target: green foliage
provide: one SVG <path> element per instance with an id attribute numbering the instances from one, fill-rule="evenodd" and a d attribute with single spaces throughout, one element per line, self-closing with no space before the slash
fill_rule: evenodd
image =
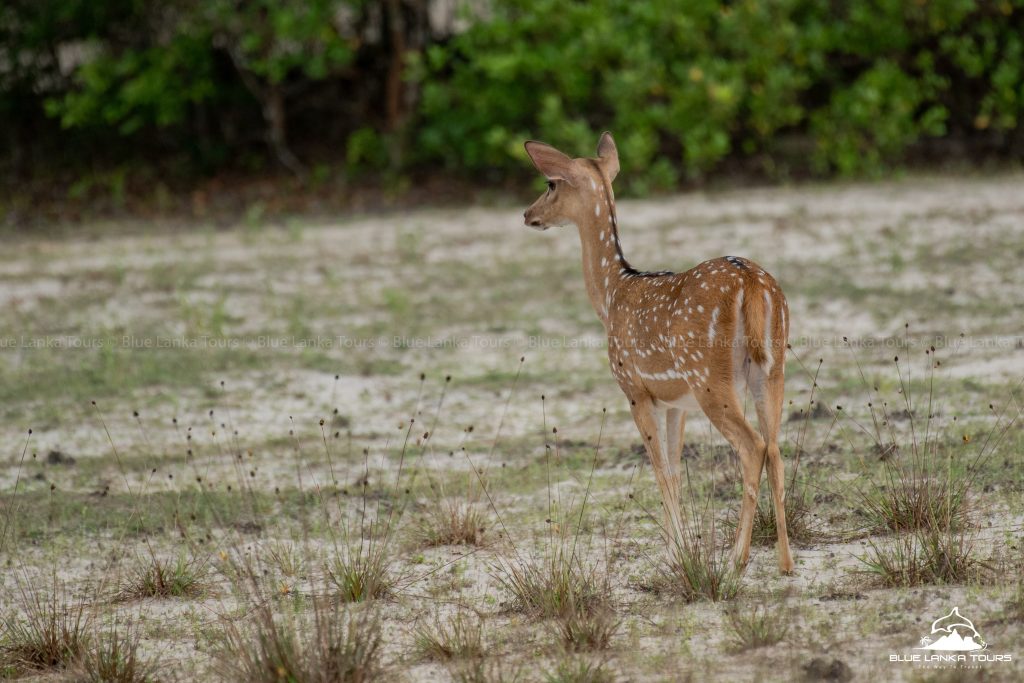
<path id="1" fill-rule="evenodd" d="M 119 54 L 102 52 L 79 68 L 75 75 L 78 87 L 65 94 L 46 101 L 47 114 L 58 118 L 65 127 L 110 126 L 123 135 L 129 135 L 148 125 L 163 127 L 181 123 L 187 115 L 189 105 L 206 100 L 215 95 L 216 89 L 211 73 L 213 64 L 209 53 L 201 48 L 206 36 L 179 36 L 167 46 L 125 51 Z"/>
<path id="2" fill-rule="evenodd" d="M 272 83 L 281 83 L 296 71 L 314 80 L 327 78 L 334 69 L 347 65 L 353 59 L 356 40 L 341 37 L 333 21 L 337 13 L 361 4 L 358 0 L 309 0 L 299 3 L 288 0 L 257 0 L 240 4 L 232 0 L 212 0 L 201 4 L 196 14 L 199 22 L 213 33 L 219 43 L 224 44 L 240 66 Z"/>
<path id="3" fill-rule="evenodd" d="M 909 147 L 921 139 L 947 134 L 951 117 L 958 126 L 1015 128 L 1021 112 L 1021 35 L 1010 17 L 1021 17 L 1021 3 L 859 1 L 841 4 L 788 0 L 772 3 L 662 2 L 644 3 L 615 0 L 568 4 L 547 0 L 512 0 L 498 4 L 493 15 L 445 46 L 428 49 L 418 73 L 423 83 L 421 153 L 428 158 L 442 158 L 450 168 L 521 165 L 520 140 L 534 136 L 571 150 L 588 150 L 602 128 L 616 130 L 626 177 L 640 190 L 674 183 L 680 173 L 692 176 L 710 172 L 730 157 L 763 158 L 768 172 L 803 159 L 789 157 L 780 145 L 795 132 L 809 137 L 814 171 L 849 173 L 874 172 L 901 160 Z M 966 83 L 983 96 L 967 103 L 957 102 Z"/>
<path id="4" fill-rule="evenodd" d="M 773 177 L 795 172 L 873 174 L 900 165 L 925 141 L 944 137 L 1009 154 L 1020 146 L 1024 104 L 1024 0 L 890 0 L 739 2 L 688 0 L 561 2 L 554 0 L 496 0 L 481 12 L 475 3 L 461 4 L 463 27 L 434 28 L 410 2 L 368 3 L 361 0 L 257 0 L 253 2 L 177 0 L 157 5 L 129 0 L 20 3 L 0 10 L 0 97 L 0 121 L 19 131 L 46 116 L 82 140 L 126 140 L 121 157 L 136 158 L 149 148 L 193 149 L 206 168 L 253 165 L 252 140 L 268 142 L 262 154 L 303 175 L 301 157 L 320 154 L 319 162 L 342 162 L 350 175 L 440 167 L 470 177 L 482 170 L 526 175 L 521 141 L 537 137 L 578 154 L 590 149 L 602 129 L 616 131 L 627 190 L 642 193 L 706 175 L 736 162 Z"/>

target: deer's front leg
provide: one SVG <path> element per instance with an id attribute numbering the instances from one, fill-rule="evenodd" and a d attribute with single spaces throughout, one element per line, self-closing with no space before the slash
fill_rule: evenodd
<path id="1" fill-rule="evenodd" d="M 669 451 L 669 428 L 667 424 L 668 415 L 666 410 L 656 408 L 649 396 L 631 400 L 632 414 L 647 451 L 661 495 L 665 518 L 665 533 L 669 542 L 681 547 L 683 540 L 683 529 L 679 499 L 680 492 L 679 463 L 674 468 L 670 460 L 673 456 Z"/>

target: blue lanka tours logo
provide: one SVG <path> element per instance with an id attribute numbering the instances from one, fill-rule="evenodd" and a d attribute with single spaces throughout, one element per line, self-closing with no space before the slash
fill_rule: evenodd
<path id="1" fill-rule="evenodd" d="M 918 647 L 913 648 L 914 652 L 906 654 L 889 654 L 889 662 L 906 662 L 936 666 L 952 665 L 957 666 L 974 666 L 988 662 L 1012 662 L 1012 654 L 994 653 L 989 650 L 989 645 L 975 627 L 971 620 L 961 615 L 958 607 L 953 607 L 950 613 L 932 622 L 931 632 L 920 639 Z"/>

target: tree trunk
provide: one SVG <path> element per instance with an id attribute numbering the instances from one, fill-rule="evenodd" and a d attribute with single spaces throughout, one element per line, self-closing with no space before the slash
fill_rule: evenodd
<path id="1" fill-rule="evenodd" d="M 300 178 L 304 178 L 307 172 L 305 167 L 289 148 L 287 141 L 287 120 L 285 98 L 280 84 L 272 84 L 264 90 L 263 114 L 267 125 L 268 143 L 278 159 L 282 164 Z"/>
<path id="2" fill-rule="evenodd" d="M 389 132 L 396 132 L 401 125 L 403 116 L 402 106 L 403 94 L 403 64 L 406 47 L 405 29 L 400 0 L 387 0 L 387 17 L 390 39 L 391 52 L 386 83 L 386 124 Z"/>

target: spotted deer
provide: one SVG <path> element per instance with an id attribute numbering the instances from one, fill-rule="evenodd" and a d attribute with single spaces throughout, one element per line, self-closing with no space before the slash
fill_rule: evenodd
<path id="1" fill-rule="evenodd" d="M 699 408 L 739 454 L 744 489 L 731 561 L 741 568 L 747 561 L 762 469 L 766 467 L 777 521 L 779 568 L 789 574 L 794 567 L 789 548 L 784 507 L 784 471 L 778 441 L 783 399 L 785 350 L 788 337 L 788 304 L 774 277 L 748 259 L 731 256 L 712 259 L 682 273 L 637 271 L 626 260 L 620 244 L 612 183 L 620 169 L 616 144 L 607 131 L 600 137 L 596 158 L 572 159 L 548 144 L 529 140 L 524 146 L 535 167 L 547 178 L 547 190 L 523 213 L 526 225 L 543 231 L 552 226 L 576 226 L 582 245 L 583 273 L 588 296 L 606 331 L 611 371 L 630 403 L 633 418 L 642 437 L 662 497 L 669 542 L 682 543 L 683 529 L 680 505 L 683 434 L 687 412 Z M 755 431 L 745 417 L 741 397 L 748 387 L 752 395 L 760 431 Z"/>

